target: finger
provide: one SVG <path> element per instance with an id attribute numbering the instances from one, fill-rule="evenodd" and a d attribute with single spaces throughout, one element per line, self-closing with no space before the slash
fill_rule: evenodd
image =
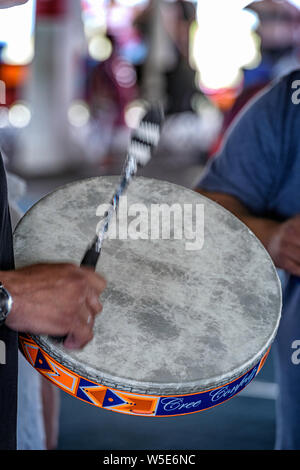
<path id="1" fill-rule="evenodd" d="M 87 325 L 89 327 L 88 328 L 92 330 L 94 325 L 95 317 L 95 311 L 90 308 L 85 304 L 84 308 L 82 308 L 80 314 L 77 319 L 76 323 L 74 323 L 74 327 L 77 329 L 85 329 Z"/>
<path id="2" fill-rule="evenodd" d="M 287 271 L 291 274 L 296 276 L 300 276 L 300 264 L 298 264 L 292 259 L 287 257 L 284 262 L 282 268 Z"/>
<path id="3" fill-rule="evenodd" d="M 100 314 L 103 308 L 101 302 L 100 304 L 99 296 L 93 291 L 92 291 L 87 294 L 86 301 L 87 308 L 88 308 L 93 316 Z"/>
<path id="4" fill-rule="evenodd" d="M 88 281 L 92 288 L 94 288 L 99 294 L 103 292 L 107 285 L 106 280 L 99 274 L 94 271 L 90 268 L 86 267 L 79 268 L 83 271 Z"/>
<path id="5" fill-rule="evenodd" d="M 289 227 L 286 232 L 284 238 L 286 241 L 288 243 L 300 248 L 300 230 L 299 233 L 291 227 Z"/>
<path id="6" fill-rule="evenodd" d="M 282 247 L 281 251 L 284 256 L 290 259 L 295 263 L 300 265 L 300 246 L 295 246 L 297 245 L 287 242 L 285 242 Z"/>
<path id="7" fill-rule="evenodd" d="M 70 333 L 67 337 L 64 342 L 64 346 L 66 349 L 75 350 L 79 350 L 85 347 L 93 338 L 93 334 L 94 333 L 89 330 L 89 334 L 83 335 L 83 333 L 78 334 L 77 332 L 73 333 Z"/>
<path id="8" fill-rule="evenodd" d="M 66 348 L 75 349 L 80 349 L 86 345 L 93 337 L 94 316 L 90 309 L 87 308 L 84 304 L 79 311 L 76 317 L 64 343 Z"/>
<path id="9" fill-rule="evenodd" d="M 78 326 L 71 332 L 67 336 L 64 342 L 64 346 L 68 349 L 81 349 L 92 340 L 93 336 L 93 327 L 94 323 L 92 315 L 89 315 L 87 318 L 85 323 L 81 322 L 78 322 Z"/>
<path id="10" fill-rule="evenodd" d="M 300 217 L 299 215 L 289 220 L 286 225 L 286 229 L 288 236 L 294 237 L 296 242 L 296 243 L 300 243 Z"/>

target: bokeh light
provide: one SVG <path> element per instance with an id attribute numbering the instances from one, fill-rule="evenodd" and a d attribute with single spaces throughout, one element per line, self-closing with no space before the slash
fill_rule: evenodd
<path id="1" fill-rule="evenodd" d="M 31 111 L 29 107 L 26 103 L 22 102 L 15 102 L 10 108 L 8 114 L 8 118 L 10 123 L 13 127 L 20 128 L 24 128 L 28 126 L 31 120 Z"/>
<path id="2" fill-rule="evenodd" d="M 90 39 L 88 47 L 89 53 L 92 58 L 97 61 L 104 61 L 108 59 L 112 53 L 112 44 L 110 40 L 106 37 L 102 35 L 95 35 Z"/>
<path id="3" fill-rule="evenodd" d="M 195 34 L 193 54 L 194 63 L 199 73 L 200 84 L 206 89 L 216 90 L 221 89 L 238 87 L 243 78 L 242 68 L 256 68 L 261 59 L 260 50 L 260 41 L 258 36 L 255 31 L 258 24 L 258 18 L 255 13 L 247 10 L 243 10 L 241 7 L 250 2 L 221 2 L 217 0 L 199 0 L 198 5 L 198 28 Z"/>
<path id="4" fill-rule="evenodd" d="M 70 124 L 75 127 L 82 127 L 86 125 L 89 121 L 90 117 L 90 111 L 88 106 L 85 102 L 80 100 L 75 100 L 70 106 L 68 112 L 68 119 Z"/>

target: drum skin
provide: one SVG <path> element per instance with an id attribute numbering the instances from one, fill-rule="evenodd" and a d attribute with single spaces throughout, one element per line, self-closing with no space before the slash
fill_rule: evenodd
<path id="1" fill-rule="evenodd" d="M 281 305 L 281 289 L 276 270 L 267 252 L 250 230 L 228 211 L 197 193 L 167 182 L 144 178 L 136 178 L 128 189 L 128 207 L 141 203 L 150 210 L 152 204 L 204 206 L 204 245 L 198 250 L 186 250 L 187 239 L 151 239 L 150 232 L 139 239 L 105 239 L 97 270 L 107 279 L 107 288 L 101 297 L 104 312 L 96 319 L 94 339 L 81 351 L 68 351 L 46 336 L 19 335 L 20 348 L 27 359 L 38 372 L 71 395 L 90 404 L 122 413 L 145 416 L 174 416 L 196 412 L 213 407 L 233 397 L 252 381 L 262 367 L 276 334 L 280 319 Z M 94 235 L 99 218 L 96 212 L 98 205 L 108 203 L 117 183 L 117 177 L 100 177 L 78 181 L 58 189 L 41 200 L 27 212 L 16 228 L 14 236 L 16 266 L 20 267 L 41 262 L 71 262 L 79 264 L 87 245 Z"/>

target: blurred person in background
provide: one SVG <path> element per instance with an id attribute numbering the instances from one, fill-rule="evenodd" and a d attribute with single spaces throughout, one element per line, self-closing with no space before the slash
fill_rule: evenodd
<path id="1" fill-rule="evenodd" d="M 300 449 L 300 369 L 297 361 L 293 360 L 294 345 L 300 340 L 300 189 L 299 181 L 300 169 L 300 143 L 299 139 L 300 117 L 300 71 L 295 71 L 280 79 L 274 84 L 268 87 L 251 101 L 231 126 L 220 153 L 211 160 L 203 175 L 197 189 L 202 194 L 217 202 L 230 211 L 249 227 L 264 245 L 281 274 L 283 290 L 283 303 L 282 318 L 273 348 L 275 359 L 275 373 L 279 391 L 276 408 L 277 427 L 275 449 Z"/>
<path id="2" fill-rule="evenodd" d="M 179 0 L 169 3 L 165 2 L 161 9 L 164 27 L 170 40 L 170 45 L 172 49 L 173 61 L 165 71 L 167 103 L 166 104 L 166 113 L 169 114 L 192 111 L 192 99 L 193 95 L 197 90 L 195 83 L 195 73 L 190 64 L 190 29 L 192 24 L 195 20 L 196 14 L 195 6 L 191 2 Z"/>
<path id="3" fill-rule="evenodd" d="M 160 72 L 163 78 L 165 98 L 165 114 L 171 114 L 192 111 L 192 97 L 197 89 L 195 82 L 195 73 L 190 64 L 190 29 L 196 17 L 196 11 L 195 6 L 191 2 L 184 0 L 176 0 L 171 2 L 167 1 L 160 2 L 159 7 L 160 20 L 163 31 L 160 46 L 160 50 L 156 51 L 159 63 Z M 151 39 L 151 20 L 154 14 L 154 2 L 150 1 L 147 8 L 138 15 L 135 20 L 135 24 L 143 37 L 149 51 Z M 144 74 L 140 70 L 139 75 Z"/>
<path id="4" fill-rule="evenodd" d="M 243 85 L 234 102 L 224 113 L 222 129 L 210 151 L 210 155 L 214 155 L 219 149 L 222 143 L 223 137 L 231 123 L 238 114 L 248 102 L 272 81 L 285 75 L 300 67 L 300 12 L 299 8 L 288 1 L 265 0 L 252 2 L 245 9 L 255 12 L 259 20 L 256 32 L 260 40 L 260 50 L 261 58 L 257 67 L 243 70 Z"/>

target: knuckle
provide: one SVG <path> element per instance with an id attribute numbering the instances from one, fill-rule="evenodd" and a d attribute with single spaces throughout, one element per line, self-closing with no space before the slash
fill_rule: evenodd
<path id="1" fill-rule="evenodd" d="M 75 297 L 76 301 L 80 296 L 84 295 L 87 289 L 87 282 L 80 274 L 76 273 L 70 277 L 69 280 L 70 290 L 70 294 Z"/>
<path id="2" fill-rule="evenodd" d="M 106 279 L 101 276 L 98 276 L 98 280 L 101 282 L 103 289 L 107 287 L 107 283 Z"/>
<path id="3" fill-rule="evenodd" d="M 76 288 L 81 290 L 84 291 L 86 290 L 88 286 L 87 282 L 85 278 L 81 276 L 79 276 L 74 280 L 75 282 L 75 286 Z"/>

